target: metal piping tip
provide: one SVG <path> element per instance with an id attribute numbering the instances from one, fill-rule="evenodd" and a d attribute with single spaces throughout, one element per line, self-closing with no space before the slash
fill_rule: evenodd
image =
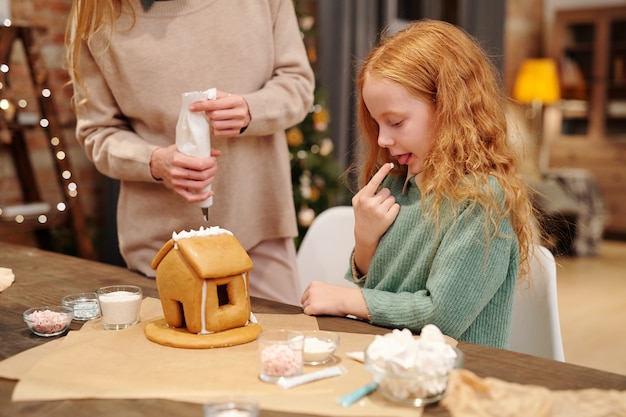
<path id="1" fill-rule="evenodd" d="M 209 210 L 208 207 L 202 207 L 201 209 L 203 214 L 204 220 L 207 221 L 208 221 L 209 216 L 208 213 Z"/>

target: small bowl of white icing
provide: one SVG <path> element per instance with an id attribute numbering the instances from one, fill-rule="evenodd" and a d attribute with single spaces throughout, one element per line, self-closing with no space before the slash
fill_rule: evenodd
<path id="1" fill-rule="evenodd" d="M 316 330 L 306 330 L 301 332 L 304 334 L 303 360 L 305 365 L 320 365 L 329 362 L 332 358 L 338 346 L 339 346 L 340 338 L 338 334 L 330 331 Z"/>
<path id="2" fill-rule="evenodd" d="M 139 316 L 142 300 L 142 287 L 131 285 L 114 285 L 99 288 L 96 292 L 100 308 L 102 326 L 106 330 L 121 330 L 133 326 L 139 322 Z"/>

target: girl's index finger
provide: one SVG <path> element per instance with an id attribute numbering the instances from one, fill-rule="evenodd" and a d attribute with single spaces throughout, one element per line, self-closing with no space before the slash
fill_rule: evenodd
<path id="1" fill-rule="evenodd" d="M 378 190 L 388 173 L 393 169 L 394 165 L 391 161 L 382 165 L 380 169 L 374 174 L 368 184 L 368 188 L 373 188 L 375 193 Z"/>

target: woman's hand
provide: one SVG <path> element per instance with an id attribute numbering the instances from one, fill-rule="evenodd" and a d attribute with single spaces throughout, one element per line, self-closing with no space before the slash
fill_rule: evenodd
<path id="1" fill-rule="evenodd" d="M 249 125 L 251 118 L 247 102 L 241 96 L 227 93 L 221 91 L 217 91 L 215 100 L 206 100 L 192 103 L 188 109 L 192 112 L 204 111 L 211 127 L 212 133 L 217 137 L 233 137 L 239 135 L 241 130 Z"/>
<path id="2" fill-rule="evenodd" d="M 355 242 L 354 261 L 360 273 L 367 274 L 371 260 L 378 245 L 379 240 L 391 225 L 399 213 L 400 207 L 396 202 L 389 189 L 380 187 L 384 179 L 393 168 L 393 163 L 385 163 L 372 178 L 369 183 L 360 190 L 351 200 L 355 215 Z"/>
<path id="3" fill-rule="evenodd" d="M 305 290 L 302 296 L 301 301 L 305 315 L 324 315 L 341 316 L 352 315 L 366 319 L 368 318 L 368 311 L 361 291 L 357 288 L 351 288 L 335 285 L 320 281 L 313 281 Z"/>
<path id="4" fill-rule="evenodd" d="M 199 158 L 187 155 L 177 150 L 176 145 L 172 145 L 165 148 L 159 148 L 152 153 L 150 167 L 152 176 L 156 179 L 162 180 L 165 186 L 172 189 L 191 203 L 203 201 L 213 195 L 213 191 L 202 192 L 207 186 L 213 183 L 217 170 L 217 162 L 216 157 L 222 154 L 220 150 L 211 149 L 211 157 Z"/>

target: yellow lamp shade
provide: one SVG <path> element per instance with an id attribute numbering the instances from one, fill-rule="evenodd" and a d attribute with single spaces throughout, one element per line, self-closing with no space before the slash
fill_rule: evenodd
<path id="1" fill-rule="evenodd" d="M 560 99 L 560 89 L 555 60 L 547 59 L 528 59 L 523 62 L 515 81 L 513 97 L 517 100 L 523 103 L 531 103 L 535 101 L 539 101 L 545 104 L 552 103 Z"/>

